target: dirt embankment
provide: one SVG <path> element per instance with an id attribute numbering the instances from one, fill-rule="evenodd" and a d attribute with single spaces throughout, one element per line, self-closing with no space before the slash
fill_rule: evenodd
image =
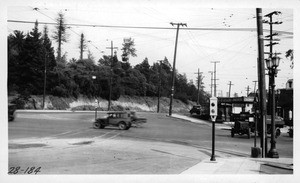
<path id="1" fill-rule="evenodd" d="M 52 110 L 95 110 L 96 105 L 99 110 L 107 110 L 108 106 L 108 101 L 101 98 L 96 99 L 91 97 L 91 99 L 84 97 L 80 97 L 76 99 L 74 98 L 64 98 L 51 96 L 47 96 L 45 100 L 45 109 Z M 151 97 L 129 96 L 121 96 L 118 100 L 112 101 L 111 106 L 111 110 L 122 110 L 126 109 L 138 111 L 142 111 L 157 112 L 158 97 Z M 29 109 L 43 109 L 43 96 L 32 96 L 25 101 L 18 101 L 19 105 L 18 108 Z M 195 103 L 190 101 L 186 104 L 179 100 L 175 99 L 173 101 L 173 109 L 172 107 L 173 112 L 185 113 L 188 112 Z M 168 112 L 169 108 L 170 99 L 165 97 L 160 97 L 160 112 Z M 16 102 L 16 97 L 9 97 L 9 101 L 15 100 Z"/>

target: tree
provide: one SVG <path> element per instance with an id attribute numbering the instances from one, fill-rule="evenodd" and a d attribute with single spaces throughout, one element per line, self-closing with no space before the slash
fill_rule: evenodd
<path id="1" fill-rule="evenodd" d="M 127 62 L 129 61 L 129 56 L 135 57 L 137 56 L 136 53 L 136 49 L 134 48 L 135 46 L 134 39 L 130 38 L 125 39 L 124 37 L 123 42 L 123 48 L 121 50 L 123 51 L 122 56 L 122 61 Z"/>
<path id="2" fill-rule="evenodd" d="M 43 81 L 44 63 L 45 57 L 44 52 L 44 48 L 41 37 L 41 34 L 38 29 L 38 23 L 36 20 L 33 30 L 29 33 L 27 35 L 24 44 L 24 48 L 22 52 L 20 53 L 19 68 L 21 72 L 20 71 L 19 75 L 21 79 L 18 82 L 19 89 L 19 93 L 41 94 L 43 91 Z"/>
<path id="3" fill-rule="evenodd" d="M 56 86 L 56 81 L 54 75 L 55 77 L 54 69 L 56 66 L 56 62 L 54 54 L 54 50 L 51 42 L 48 35 L 48 28 L 45 24 L 44 28 L 42 42 L 43 40 L 43 53 L 42 53 L 44 56 L 44 65 L 46 77 L 46 91 L 50 91 L 50 89 Z"/>
<path id="4" fill-rule="evenodd" d="M 19 71 L 19 66 L 21 57 L 20 54 L 23 50 L 24 48 L 25 36 L 23 32 L 16 30 L 15 29 L 14 33 L 9 35 L 8 38 L 8 83 L 8 93 L 15 92 L 18 90 L 18 86 L 17 82 L 21 79 L 19 75 L 20 69 Z"/>
<path id="5" fill-rule="evenodd" d="M 45 53 L 44 53 L 47 57 L 47 69 L 52 71 L 56 66 L 56 62 L 54 54 L 54 50 L 52 46 L 51 40 L 49 39 L 48 32 L 48 28 L 45 24 L 43 34 L 43 46 L 45 50 Z"/>
<path id="6" fill-rule="evenodd" d="M 286 55 L 286 58 L 290 58 L 290 59 L 292 63 L 291 64 L 291 68 L 295 67 L 294 66 L 293 53 L 293 49 L 289 49 L 286 53 L 285 57 Z"/>
<path id="7" fill-rule="evenodd" d="M 81 61 L 83 58 L 83 53 L 86 48 L 87 48 L 86 41 L 84 37 L 84 34 L 82 33 L 81 32 L 80 43 L 79 47 L 80 51 L 80 57 Z"/>
<path id="8" fill-rule="evenodd" d="M 54 37 L 53 35 L 54 40 L 58 43 L 57 56 L 58 63 L 59 62 L 61 62 L 61 45 L 66 42 L 67 42 L 67 33 L 66 31 L 67 27 L 66 27 L 64 14 L 61 11 L 60 13 L 59 11 L 58 16 L 56 19 L 56 27 L 55 25 L 56 30 L 54 32 Z"/>
<path id="9" fill-rule="evenodd" d="M 150 67 L 147 56 L 143 61 L 142 63 L 136 65 L 134 68 L 135 69 L 139 70 L 145 77 L 147 80 L 148 81 L 149 81 L 150 75 Z"/>

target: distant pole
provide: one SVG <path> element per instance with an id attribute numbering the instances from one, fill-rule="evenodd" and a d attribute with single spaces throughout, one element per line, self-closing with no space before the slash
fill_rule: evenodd
<path id="1" fill-rule="evenodd" d="M 229 93 L 228 97 L 232 96 L 231 95 L 231 86 L 233 85 L 231 81 L 228 82 L 231 82 L 227 85 L 229 85 Z"/>
<path id="2" fill-rule="evenodd" d="M 264 53 L 264 44 L 263 40 L 264 40 L 263 34 L 262 17 L 262 9 L 260 8 L 256 8 L 257 29 L 258 39 L 258 61 L 257 59 L 258 69 L 259 97 L 260 119 L 259 123 L 260 122 L 262 127 L 261 132 L 261 142 L 262 154 L 262 158 L 264 158 L 266 154 L 266 151 L 265 146 L 267 141 L 266 137 L 266 101 L 265 74 Z"/>
<path id="3" fill-rule="evenodd" d="M 213 95 L 213 71 L 209 71 L 210 74 L 211 72 L 211 98 Z"/>
<path id="4" fill-rule="evenodd" d="M 254 94 L 256 94 L 256 83 L 259 81 L 253 81 L 254 83 Z"/>
<path id="5" fill-rule="evenodd" d="M 107 49 L 111 49 L 111 59 L 110 68 L 110 72 L 109 87 L 109 98 L 108 107 L 108 111 L 109 111 L 111 107 L 111 103 L 112 87 L 112 76 L 113 72 L 112 71 L 113 55 L 113 50 L 119 48 L 117 47 L 113 47 L 113 41 L 111 41 L 111 47 L 107 47 Z"/>
<path id="6" fill-rule="evenodd" d="M 159 81 L 158 94 L 158 98 L 157 109 L 157 113 L 161 112 L 160 111 L 160 97 L 161 93 L 160 95 L 161 89 L 161 70 L 162 60 L 159 60 L 160 65 L 159 66 Z"/>
<path id="7" fill-rule="evenodd" d="M 216 79 L 217 81 L 216 76 L 216 71 L 217 73 L 216 68 L 216 64 L 221 62 L 219 61 L 213 61 L 210 63 L 214 63 L 214 97 L 217 97 L 216 88 Z"/>
<path id="8" fill-rule="evenodd" d="M 46 51 L 44 59 L 44 81 L 43 96 L 43 109 L 45 109 L 45 103 L 46 89 L 46 84 L 47 70 L 47 51 Z"/>
<path id="9" fill-rule="evenodd" d="M 246 89 L 247 93 L 246 97 L 248 97 L 250 89 L 249 84 Z"/>
<path id="10" fill-rule="evenodd" d="M 198 76 L 197 75 L 198 80 L 197 85 L 198 90 L 197 97 L 197 105 L 199 105 L 200 101 L 199 103 L 200 97 L 200 89 L 201 81 L 200 74 L 202 74 L 202 71 L 201 73 L 199 68 L 198 67 L 198 72 L 194 74 L 197 74 Z"/>
<path id="11" fill-rule="evenodd" d="M 176 70 L 175 69 L 176 59 L 177 45 L 178 39 L 179 27 L 182 26 L 187 26 L 187 24 L 183 23 L 174 23 L 172 22 L 170 23 L 172 26 L 177 25 L 176 37 L 175 44 L 174 58 L 173 62 L 172 77 L 172 83 L 171 92 L 170 99 L 169 116 L 173 115 L 172 114 L 172 105 L 174 92 L 175 78 L 175 74 Z"/>

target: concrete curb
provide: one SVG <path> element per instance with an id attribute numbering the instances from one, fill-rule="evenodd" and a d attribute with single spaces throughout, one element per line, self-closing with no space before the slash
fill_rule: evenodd
<path id="1" fill-rule="evenodd" d="M 206 121 L 198 119 L 197 119 L 190 117 L 178 114 L 173 114 L 172 116 L 166 115 L 169 117 L 170 117 L 183 120 L 194 123 L 201 124 L 205 124 L 209 126 L 213 125 L 212 124 L 211 122 Z M 223 129 L 230 130 L 232 125 L 231 126 L 232 122 L 231 124 L 230 122 L 225 124 L 223 123 L 214 123 L 216 124 L 216 128 L 219 129 Z"/>

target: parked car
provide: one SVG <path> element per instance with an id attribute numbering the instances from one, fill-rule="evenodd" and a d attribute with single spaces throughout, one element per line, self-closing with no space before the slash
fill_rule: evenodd
<path id="1" fill-rule="evenodd" d="M 190 114 L 193 115 L 194 113 L 198 115 L 202 114 L 201 113 L 201 106 L 199 105 L 195 105 L 195 107 L 194 105 L 190 111 Z"/>
<path id="2" fill-rule="evenodd" d="M 15 118 L 16 105 L 14 104 L 9 103 L 8 106 L 8 121 L 13 121 Z"/>

